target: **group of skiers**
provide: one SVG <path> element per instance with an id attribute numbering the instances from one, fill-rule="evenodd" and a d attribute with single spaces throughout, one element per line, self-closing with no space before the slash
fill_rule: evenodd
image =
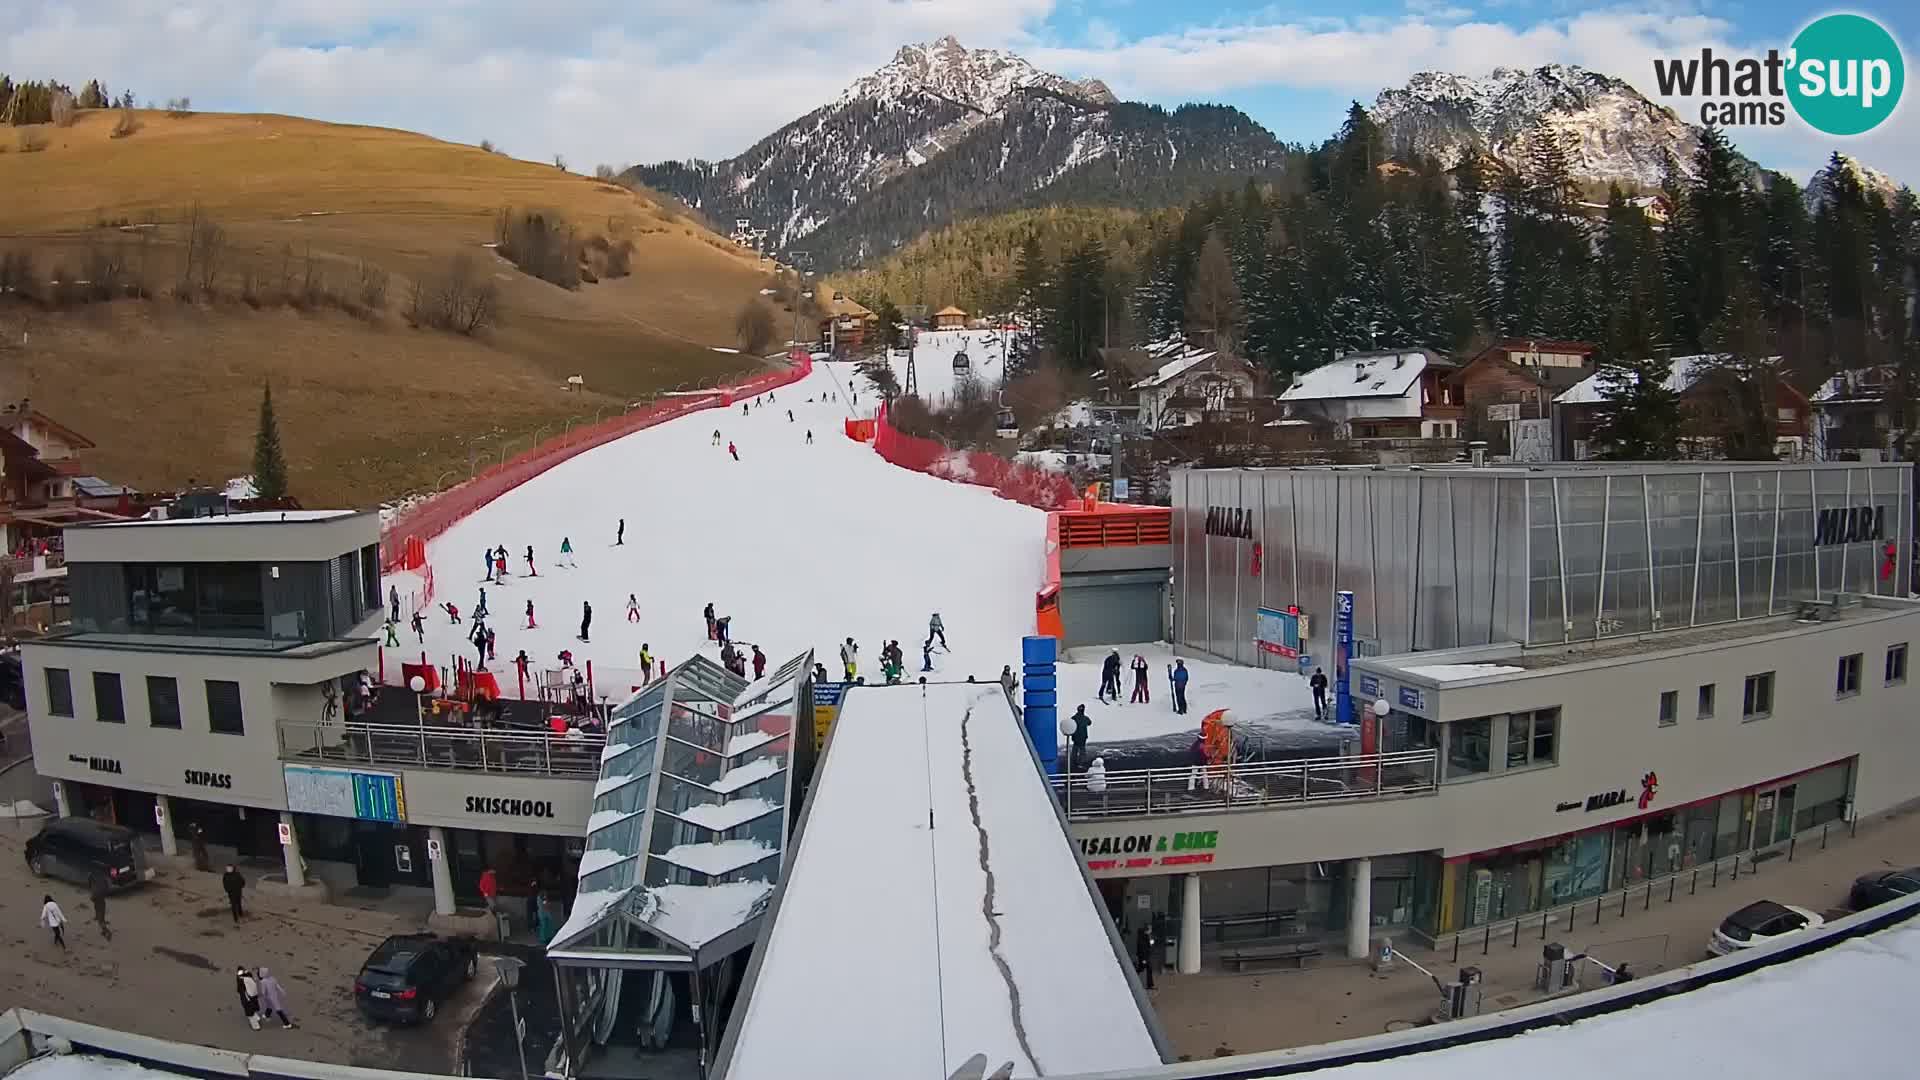
<path id="1" fill-rule="evenodd" d="M 1111 651 L 1103 663 L 1101 686 L 1097 696 L 1099 700 L 1116 703 L 1120 701 L 1122 660 L 1117 649 Z M 1133 686 L 1130 703 L 1150 703 L 1149 664 L 1141 654 L 1135 654 L 1128 665 L 1133 675 Z M 1187 710 L 1185 691 L 1189 676 L 1183 660 L 1177 660 L 1168 670 L 1175 714 L 1185 714 Z"/>
<path id="2" fill-rule="evenodd" d="M 736 648 L 731 637 L 731 616 L 717 616 L 713 603 L 708 601 L 703 610 L 707 639 L 718 643 L 720 647 L 720 659 L 724 668 L 745 679 L 750 662 L 753 679 L 764 677 L 767 659 L 758 644 L 745 643 L 751 654 Z"/>
<path id="3" fill-rule="evenodd" d="M 732 440 L 724 439 L 721 429 L 715 428 L 711 436 L 711 445 L 715 447 L 724 446 L 731 458 L 736 462 L 740 460 L 740 454 L 737 445 Z M 742 416 L 749 416 L 753 410 L 773 404 L 775 399 L 773 393 L 769 393 L 763 396 L 757 396 L 750 402 L 742 402 Z M 805 444 L 810 445 L 815 441 L 812 430 L 807 428 L 804 439 Z M 789 408 L 786 412 L 790 423 L 797 423 L 793 411 Z M 807 401 L 812 402 L 811 396 Z"/>
<path id="4" fill-rule="evenodd" d="M 884 641 L 880 654 L 881 673 L 887 685 L 901 684 L 904 674 L 904 653 L 897 638 Z M 928 631 L 922 645 L 922 665 L 919 673 L 926 674 L 934 671 L 932 658 L 936 641 L 941 652 L 950 652 L 941 615 L 935 611 L 930 617 Z M 860 648 L 850 635 L 840 644 L 839 653 L 845 682 L 859 682 L 858 661 Z M 1003 676 L 1011 677 L 1009 668 L 1003 671 Z"/>

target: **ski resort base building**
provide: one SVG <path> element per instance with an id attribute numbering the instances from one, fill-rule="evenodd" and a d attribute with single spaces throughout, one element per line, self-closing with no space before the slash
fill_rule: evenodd
<path id="1" fill-rule="evenodd" d="M 1373 934 L 1397 929 L 1440 944 L 1463 932 L 1496 932 L 1678 874 L 1725 874 L 1807 837 L 1920 799 L 1920 736 L 1909 656 L 1920 635 L 1920 605 L 1908 599 L 1912 474 L 1906 466 L 1790 466 L 1711 464 L 1527 469 L 1220 470 L 1179 473 L 1174 480 L 1175 638 L 1183 648 L 1248 664 L 1321 667 L 1339 683 L 1341 592 L 1351 592 L 1352 661 L 1344 667 L 1353 720 L 1344 757 L 1239 765 L 1230 779 L 1183 769 L 1107 774 L 1098 795 L 1065 783 L 1073 832 L 1113 908 L 1130 921 L 1159 915 L 1176 938 L 1197 935 L 1210 947 L 1238 939 L 1325 935 L 1363 956 Z"/>
<path id="2" fill-rule="evenodd" d="M 461 897 L 477 906 L 479 874 L 493 866 L 516 931 L 527 911 L 520 899 L 545 885 L 556 898 L 572 892 L 604 737 L 576 734 L 562 740 L 535 723 L 484 728 L 397 687 L 386 687 L 370 707 L 357 699 L 361 676 L 403 659 L 379 646 L 386 601 L 379 571 L 377 514 L 342 511 L 276 511 L 204 518 L 128 522 L 68 528 L 65 535 L 72 599 L 72 626 L 20 648 L 36 770 L 55 783 L 60 813 L 95 817 L 157 836 L 164 855 L 186 858 L 196 840 L 265 870 L 273 885 L 432 889 L 438 911 L 450 915 Z"/>

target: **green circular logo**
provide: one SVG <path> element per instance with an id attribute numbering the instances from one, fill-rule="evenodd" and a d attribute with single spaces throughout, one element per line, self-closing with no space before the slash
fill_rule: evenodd
<path id="1" fill-rule="evenodd" d="M 1875 20 L 1853 14 L 1831 14 L 1817 19 L 1801 30 L 1792 43 L 1792 67 L 1788 75 L 1787 94 L 1797 114 L 1812 127 L 1829 135 L 1850 136 L 1870 131 L 1890 116 L 1900 100 L 1904 84 L 1904 61 L 1898 42 Z"/>

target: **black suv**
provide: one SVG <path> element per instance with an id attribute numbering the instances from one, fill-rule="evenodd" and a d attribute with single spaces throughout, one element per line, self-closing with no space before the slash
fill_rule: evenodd
<path id="1" fill-rule="evenodd" d="M 354 983 L 354 998 L 361 1012 L 369 1018 L 410 1023 L 433 1020 L 441 1004 L 453 997 L 476 972 L 477 958 L 473 939 L 465 937 L 442 937 L 430 934 L 390 936 L 369 955 Z"/>
<path id="2" fill-rule="evenodd" d="M 1897 899 L 1920 891 L 1920 867 L 1899 870 L 1879 871 L 1857 878 L 1850 889 L 1849 906 L 1856 911 Z"/>
<path id="3" fill-rule="evenodd" d="M 124 827 L 95 821 L 87 818 L 56 818 L 45 823 L 40 832 L 26 842 L 25 855 L 29 869 L 37 876 L 58 878 L 84 885 L 97 873 L 105 874 L 111 888 L 120 889 L 137 885 L 153 877 L 133 831 Z"/>

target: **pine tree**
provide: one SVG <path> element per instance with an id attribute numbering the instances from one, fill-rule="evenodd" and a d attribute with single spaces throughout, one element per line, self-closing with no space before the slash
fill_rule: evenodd
<path id="1" fill-rule="evenodd" d="M 1202 244 L 1186 299 L 1186 329 L 1192 335 L 1206 339 L 1220 352 L 1233 352 L 1237 347 L 1243 315 L 1241 292 L 1225 245 L 1218 230 L 1209 232 Z"/>
<path id="2" fill-rule="evenodd" d="M 1755 291 L 1744 278 L 1733 282 L 1723 309 L 1709 328 L 1704 343 L 1711 351 L 1696 363 L 1690 395 L 1693 428 L 1703 437 L 1716 443 L 1720 455 L 1731 460 L 1775 460 L 1776 409 L 1775 404 L 1778 385 L 1777 356 L 1773 347 L 1773 333 Z"/>
<path id="3" fill-rule="evenodd" d="M 263 388 L 253 459 L 253 481 L 257 496 L 263 499 L 277 499 L 286 497 L 288 493 L 287 467 L 282 448 L 269 385 Z"/>
<path id="4" fill-rule="evenodd" d="M 873 308 L 877 321 L 877 342 L 886 349 L 897 349 L 901 347 L 902 332 L 901 328 L 902 316 L 897 306 L 887 296 L 882 296 Z"/>
<path id="5" fill-rule="evenodd" d="M 1594 433 L 1600 458 L 1611 460 L 1671 460 L 1678 457 L 1682 412 L 1679 394 L 1665 385 L 1673 366 L 1666 356 L 1642 356 L 1605 361 L 1600 368 L 1600 386 L 1605 405 Z"/>

